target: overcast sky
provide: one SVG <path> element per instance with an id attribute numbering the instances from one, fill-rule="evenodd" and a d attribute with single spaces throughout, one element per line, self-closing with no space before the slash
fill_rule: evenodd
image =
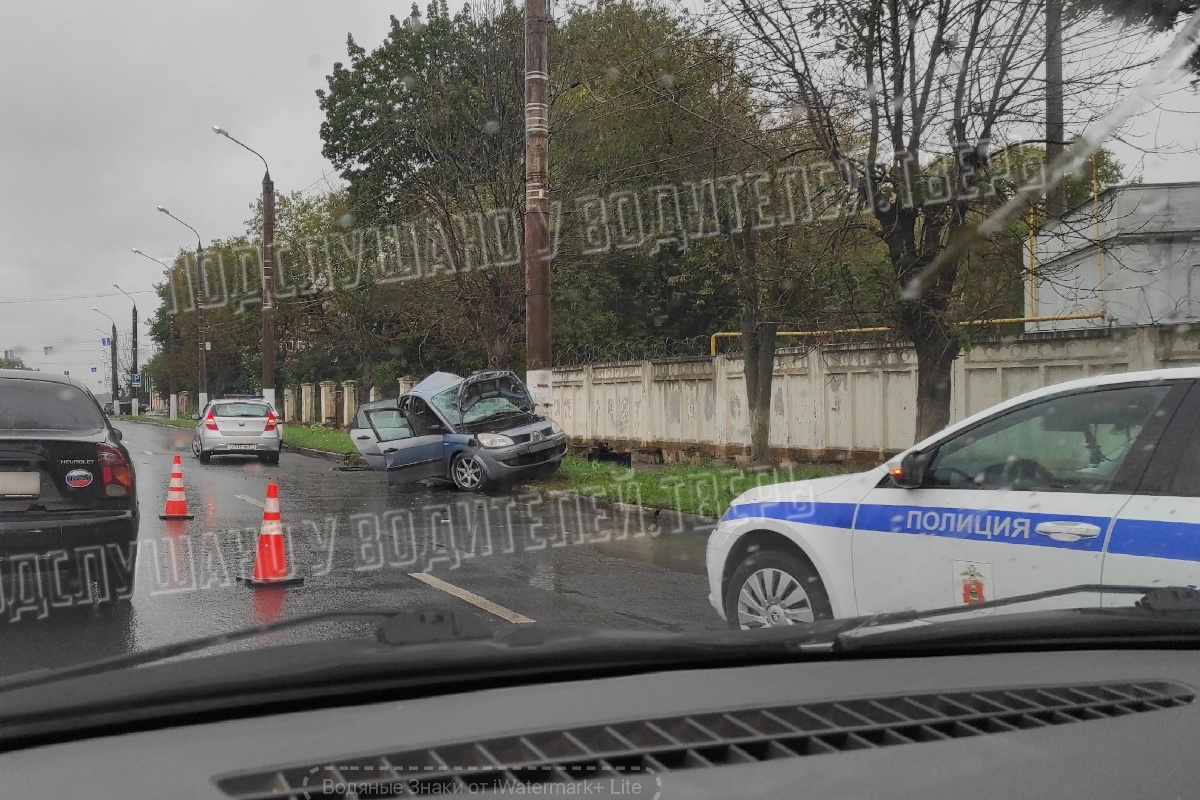
<path id="1" fill-rule="evenodd" d="M 279 191 L 318 187 L 331 166 L 320 156 L 320 113 L 315 95 L 335 61 L 344 61 L 347 32 L 369 48 L 386 36 L 390 14 L 406 15 L 411 3 L 374 0 L 208 0 L 196 2 L 149 0 L 39 0 L 33 3 L 5 2 L 0 13 L 0 151 L 4 163 L 0 194 L 0 349 L 17 349 L 29 365 L 84 375 L 90 365 L 107 364 L 95 327 L 108 329 L 111 323 L 90 309 L 94 305 L 130 328 L 130 302 L 111 287 L 114 282 L 130 293 L 149 290 L 162 271 L 129 251 L 133 246 L 164 259 L 189 242 L 190 233 L 154 208 L 161 203 L 197 229 L 206 240 L 240 233 L 261 187 L 262 162 L 210 130 L 217 123 L 266 156 Z M 53 303 L 6 302 L 17 298 L 86 294 L 94 297 Z M 158 302 L 153 294 L 134 294 L 145 318 Z M 55 346 L 55 356 L 42 356 L 45 345 Z"/>
<path id="2" fill-rule="evenodd" d="M 211 132 L 212 124 L 222 125 L 268 158 L 278 190 L 321 189 L 323 176 L 337 182 L 320 151 L 319 126 L 322 119 L 314 93 L 335 61 L 344 60 L 346 33 L 370 50 L 386 36 L 389 14 L 407 15 L 410 2 L 307 0 L 103 0 L 40 0 L 27 3 L 5 2 L 0 13 L 0 153 L 5 161 L 0 189 L 0 349 L 16 349 L 29 365 L 87 375 L 91 365 L 104 374 L 107 356 L 94 329 L 110 323 L 90 308 L 93 304 L 129 328 L 130 302 L 111 287 L 114 282 L 129 292 L 148 292 L 160 273 L 154 264 L 129 252 L 133 246 L 164 259 L 190 241 L 188 232 L 154 209 L 160 203 L 198 229 L 206 241 L 240 233 L 260 189 L 261 165 L 253 156 Z M 1197 148 L 1195 113 L 1145 117 L 1135 128 L 1145 145 L 1173 141 L 1182 149 Z M 1135 167 L 1149 181 L 1200 180 L 1200 157 L 1149 158 Z M 1196 111 L 1195 94 L 1171 97 L 1168 106 Z M 137 295 L 145 319 L 157 301 L 150 293 Z M 27 297 L 88 296 L 59 302 L 26 302 Z M 1117 147 L 1126 163 L 1139 157 L 1134 149 Z M 43 356 L 46 345 L 55 346 L 55 355 Z"/>

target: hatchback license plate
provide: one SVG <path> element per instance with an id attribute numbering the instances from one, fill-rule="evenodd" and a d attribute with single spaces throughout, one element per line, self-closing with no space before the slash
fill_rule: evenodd
<path id="1" fill-rule="evenodd" d="M 35 497 L 40 496 L 40 472 L 0 472 L 0 496 Z"/>
<path id="2" fill-rule="evenodd" d="M 229 445 L 230 449 L 235 450 L 255 450 L 257 445 L 247 444 L 233 444 Z"/>

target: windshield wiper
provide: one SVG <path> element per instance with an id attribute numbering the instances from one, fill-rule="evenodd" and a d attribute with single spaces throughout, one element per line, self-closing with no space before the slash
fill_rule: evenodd
<path id="1" fill-rule="evenodd" d="M 1131 637 L 1144 640 L 1162 636 L 1173 640 L 1183 636 L 1200 644 L 1200 593 L 1194 587 L 1128 585 L 1080 584 L 974 604 L 885 613 L 851 621 L 820 640 L 808 640 L 805 648 L 838 652 L 938 644 L 1004 646 L 1009 644 L 1089 639 L 1097 641 Z M 1028 612 L 1017 615 L 977 615 L 982 611 L 1082 593 L 1142 595 L 1132 606 L 1060 609 Z M 965 615 L 965 619 L 941 621 L 937 618 Z"/>
<path id="2" fill-rule="evenodd" d="M 367 619 L 383 619 L 376 630 L 376 637 L 382 643 L 390 645 L 421 644 L 444 641 L 493 638 L 492 632 L 477 621 L 452 611 L 433 608 L 413 609 L 367 608 L 316 612 L 231 631 L 158 646 L 136 652 L 51 670 L 17 675 L 0 681 L 0 692 L 12 691 L 78 677 L 100 674 L 147 664 L 321 621 Z"/>

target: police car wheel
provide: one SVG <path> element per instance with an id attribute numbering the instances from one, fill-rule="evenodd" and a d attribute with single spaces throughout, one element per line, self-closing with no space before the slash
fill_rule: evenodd
<path id="1" fill-rule="evenodd" d="M 749 629 L 772 626 L 805 624 L 818 620 L 832 618 L 832 611 L 827 594 L 820 578 L 810 566 L 790 554 L 776 550 L 762 550 L 751 554 L 740 564 L 731 577 L 726 591 L 725 604 L 726 617 L 732 629 Z"/>

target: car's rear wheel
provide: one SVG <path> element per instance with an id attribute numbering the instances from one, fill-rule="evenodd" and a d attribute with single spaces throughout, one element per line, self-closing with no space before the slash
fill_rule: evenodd
<path id="1" fill-rule="evenodd" d="M 778 550 L 765 549 L 749 554 L 732 574 L 727 587 L 724 602 L 726 618 L 732 629 L 749 629 L 772 626 L 804 624 L 833 617 L 827 592 L 819 576 L 810 565 L 791 554 Z"/>
<path id="2" fill-rule="evenodd" d="M 211 460 L 211 453 L 207 451 L 200 450 L 198 457 L 201 464 L 209 464 Z"/>
<path id="3" fill-rule="evenodd" d="M 476 456 L 469 454 L 461 454 L 455 457 L 451 465 L 451 478 L 456 488 L 462 491 L 481 491 L 487 483 L 487 475 L 480 460 Z"/>

